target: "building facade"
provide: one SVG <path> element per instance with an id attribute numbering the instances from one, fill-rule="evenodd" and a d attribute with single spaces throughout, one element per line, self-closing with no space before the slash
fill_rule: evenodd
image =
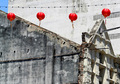
<path id="1" fill-rule="evenodd" d="M 115 56 L 112 46 L 110 41 L 109 36 L 107 32 L 102 32 L 107 29 L 106 28 L 103 20 L 101 20 L 97 22 L 96 23 L 90 32 L 88 34 L 87 32 L 83 33 L 83 42 L 88 43 L 89 43 L 85 49 L 84 54 L 84 68 L 83 70 L 84 74 L 83 81 L 84 83 L 82 84 L 120 84 L 120 78 L 119 71 L 120 67 L 118 67 L 119 63 L 119 60 L 118 56 Z M 117 58 L 118 60 L 116 60 Z"/>
<path id="2" fill-rule="evenodd" d="M 16 19 L 12 22 L 12 28 L 10 27 L 10 23 L 7 19 L 7 14 L 1 11 L 0 12 L 0 18 L 1 16 L 0 23 L 0 55 L 0 83 L 3 84 L 120 84 L 120 77 L 119 56 L 116 56 L 113 49 L 107 32 L 102 32 L 107 29 L 106 28 L 106 27 L 103 20 L 97 21 L 93 27 L 90 32 L 86 32 L 82 33 L 82 43 L 81 45 L 64 38 L 50 31 L 36 25 L 17 16 L 16 15 Z M 11 29 L 13 29 L 13 32 L 11 32 Z"/>

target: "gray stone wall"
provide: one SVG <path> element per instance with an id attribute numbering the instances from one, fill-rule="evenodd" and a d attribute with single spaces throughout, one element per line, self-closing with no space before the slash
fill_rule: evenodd
<path id="1" fill-rule="evenodd" d="M 79 66 L 79 54 L 67 56 L 60 56 L 60 54 L 66 54 L 75 52 L 79 52 L 78 51 L 77 45 L 78 47 L 79 45 L 66 39 L 61 37 L 58 35 L 43 28 L 37 26 L 25 20 L 18 17 L 12 22 L 11 21 L 12 27 L 11 29 L 10 24 L 6 17 L 7 16 L 4 12 L 0 11 L 0 84 L 60 84 L 71 83 L 75 83 L 77 84 L 78 80 L 79 70 L 78 72 Z"/>

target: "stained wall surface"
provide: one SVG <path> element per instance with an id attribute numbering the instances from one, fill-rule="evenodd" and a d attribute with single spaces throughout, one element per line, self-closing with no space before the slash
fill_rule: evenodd
<path id="1" fill-rule="evenodd" d="M 76 52 L 78 52 L 77 46 L 79 46 L 79 44 L 75 43 L 64 38 L 52 32 L 40 27 L 33 24 L 18 17 L 12 22 L 11 21 L 12 27 L 11 29 L 10 24 L 10 22 L 9 22 L 6 17 L 8 15 L 4 13 L 5 12 L 0 11 L 0 84 L 59 84 L 72 83 L 76 83 L 78 82 L 78 78 L 79 72 L 78 73 L 79 63 L 79 54 L 66 56 L 68 55 L 61 56 L 63 55 L 60 54 L 66 54 Z"/>
<path id="2" fill-rule="evenodd" d="M 105 8 L 109 8 L 111 11 L 111 15 L 107 19 L 106 25 L 107 29 L 116 27 L 120 26 L 119 24 L 120 20 L 120 10 L 119 12 L 120 6 L 119 7 L 120 0 L 82 0 L 9 0 L 9 3 L 8 12 L 13 12 L 17 15 L 30 21 L 38 25 L 39 23 L 38 19 L 36 18 L 36 14 L 39 12 L 44 12 L 46 16 L 44 20 L 42 20 L 41 26 L 58 34 L 66 38 L 76 42 L 79 44 L 81 44 L 82 43 L 81 38 L 82 32 L 86 32 L 92 29 L 92 28 L 96 21 L 100 19 L 104 19 L 104 18 L 101 13 L 102 9 Z M 120 51 L 120 45 L 116 45 L 118 41 L 119 43 L 120 41 L 119 37 L 118 39 L 112 39 L 111 42 L 115 51 L 116 54 L 120 54 L 119 49 Z M 71 22 L 69 19 L 69 14 L 73 12 L 76 13 L 78 15 L 78 19 L 75 21 L 74 22 L 74 28 L 73 30 Z M 110 34 L 116 33 L 120 33 L 120 29 L 119 29 L 117 30 L 116 30 L 108 32 Z"/>

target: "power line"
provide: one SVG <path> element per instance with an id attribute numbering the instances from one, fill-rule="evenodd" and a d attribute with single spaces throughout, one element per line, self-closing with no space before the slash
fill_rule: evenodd
<path id="1" fill-rule="evenodd" d="M 9 8 L 7 7 L 12 8 L 66 8 L 79 7 L 86 7 L 97 6 L 101 6 L 112 5 L 116 5 L 120 4 L 120 3 L 109 3 L 107 4 L 102 4 L 88 5 L 78 4 L 78 6 L 45 6 L 47 7 L 43 6 L 38 7 L 36 6 L 28 6 L 30 7 L 22 6 L 0 6 L 0 8 Z"/>

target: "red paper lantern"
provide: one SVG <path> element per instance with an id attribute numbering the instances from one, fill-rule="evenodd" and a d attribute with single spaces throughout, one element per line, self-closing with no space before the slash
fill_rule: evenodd
<path id="1" fill-rule="evenodd" d="M 73 13 L 70 13 L 69 16 L 69 18 L 71 21 L 72 22 L 76 20 L 77 20 L 77 14 Z"/>
<path id="2" fill-rule="evenodd" d="M 111 14 L 111 12 L 108 8 L 104 8 L 102 11 L 102 15 L 106 18 L 107 17 Z"/>
<path id="3" fill-rule="evenodd" d="M 77 20 L 77 14 L 73 13 L 70 13 L 69 16 L 70 21 L 71 19 L 72 24 L 72 28 L 74 28 L 74 26 L 73 21 Z"/>
<path id="4" fill-rule="evenodd" d="M 13 21 L 15 18 L 15 14 L 13 13 L 8 13 L 7 16 L 8 20 Z"/>
<path id="5" fill-rule="evenodd" d="M 42 12 L 38 12 L 37 15 L 36 15 L 39 20 L 43 20 L 45 18 L 45 14 Z"/>

